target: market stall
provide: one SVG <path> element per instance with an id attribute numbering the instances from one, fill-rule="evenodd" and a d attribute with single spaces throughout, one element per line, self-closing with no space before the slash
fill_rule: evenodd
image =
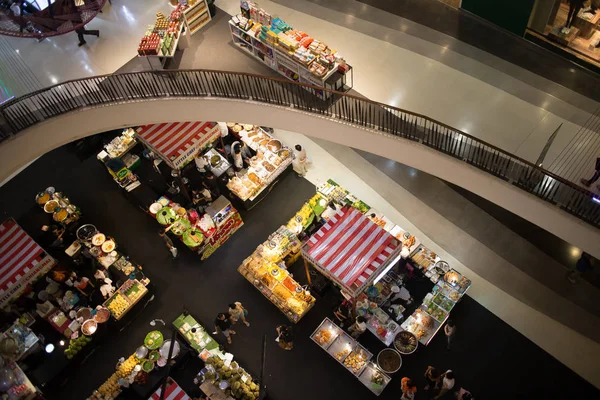
<path id="1" fill-rule="evenodd" d="M 156 218 L 157 222 L 165 228 L 165 232 L 171 232 L 190 249 L 201 256 L 202 260 L 206 259 L 228 240 L 243 224 L 241 217 L 238 212 L 225 197 L 220 196 L 207 208 L 202 216 L 194 209 L 187 210 L 163 196 L 150 206 L 148 212 Z"/>
<path id="2" fill-rule="evenodd" d="M 199 322 L 187 313 L 183 313 L 172 323 L 193 349 L 199 354 L 199 358 L 203 360 L 206 366 L 198 375 L 201 381 L 200 388 L 208 395 L 216 399 L 225 399 L 230 398 L 248 400 L 254 400 L 258 398 L 259 392 L 259 383 L 233 359 L 233 354 L 224 352 L 219 345 Z"/>
<path id="3" fill-rule="evenodd" d="M 344 207 L 337 211 L 307 242 L 302 249 L 302 255 L 305 259 L 308 275 L 308 267 L 309 263 L 325 276 L 339 286 L 344 293 L 354 300 L 372 283 L 376 283 L 400 258 L 401 246 L 396 239 L 356 209 L 352 207 Z"/>
<path id="4" fill-rule="evenodd" d="M 169 373 L 169 368 L 165 368 L 170 361 L 177 367 L 183 363 L 190 354 L 189 350 L 174 338 L 166 340 L 161 330 L 154 330 L 147 334 L 141 346 L 125 360 L 117 364 L 116 371 L 90 396 L 91 400 L 114 400 L 125 390 L 133 394 L 134 398 L 148 399 L 155 393 Z M 174 340 L 173 348 L 171 353 L 171 345 Z"/>
<path id="5" fill-rule="evenodd" d="M 254 2 L 244 0 L 241 4 L 241 13 L 231 18 L 229 25 L 233 42 L 240 50 L 264 64 L 290 80 L 319 87 L 342 92 L 349 91 L 353 85 L 353 72 L 352 68 L 337 51 L 333 50 L 325 43 L 312 37 L 305 32 L 295 29 L 279 18 L 273 16 L 267 11 L 257 6 Z M 306 87 L 309 91 L 322 99 L 328 99 L 332 94 L 319 89 Z"/>
<path id="6" fill-rule="evenodd" d="M 195 122 L 182 122 L 155 124 L 142 126 L 136 129 L 136 136 L 143 144 L 149 148 L 167 164 L 171 169 L 181 169 L 198 155 L 199 152 L 220 137 L 220 131 L 216 122 L 209 122 L 197 121 Z"/>
<path id="7" fill-rule="evenodd" d="M 296 282 L 287 270 L 285 260 L 294 260 L 300 249 L 301 242 L 290 230 L 282 226 L 254 251 L 251 256 L 244 260 L 238 271 L 267 298 L 286 315 L 290 321 L 296 323 L 313 307 L 315 300 L 309 290 Z"/>
<path id="8" fill-rule="evenodd" d="M 56 265 L 56 260 L 45 252 L 12 218 L 0 223 L 0 260 L 2 260 L 0 267 L 0 307 L 4 307 L 12 299 L 19 296 L 23 291 L 28 283 L 45 273 Z M 57 201 L 56 206 L 51 209 L 53 213 L 59 206 Z M 50 195 L 46 194 L 49 199 Z"/>
<path id="9" fill-rule="evenodd" d="M 140 185 L 139 179 L 132 171 L 140 165 L 140 160 L 138 156 L 129 152 L 136 146 L 138 142 L 135 138 L 135 131 L 129 128 L 122 131 L 122 133 L 111 140 L 97 156 L 98 160 L 102 161 L 109 172 L 116 182 L 123 188 L 129 192 L 136 188 Z"/>
<path id="10" fill-rule="evenodd" d="M 111 313 L 114 319 L 119 321 L 139 303 L 149 292 L 148 287 L 150 280 L 141 272 L 141 268 L 130 261 L 128 257 L 117 250 L 117 245 L 115 240 L 98 231 L 94 225 L 88 224 L 81 226 L 77 231 L 77 240 L 64 251 L 71 257 L 76 257 L 83 250 L 98 263 L 99 267 L 96 272 L 107 277 L 112 273 L 123 284 L 117 288 L 112 285 L 112 280 L 103 280 L 108 283 L 98 288 L 106 300 L 103 304 Z"/>
<path id="11" fill-rule="evenodd" d="M 209 11 L 207 0 L 186 0 L 188 6 L 184 8 L 184 12 L 185 22 L 190 32 L 190 35 L 193 35 L 197 32 L 203 27 L 211 21 L 210 9 Z"/>
<path id="12" fill-rule="evenodd" d="M 10 385 L 5 391 L 7 400 L 32 400 L 39 397 L 37 390 L 28 377 L 18 364 L 17 362 L 11 362 L 6 365 L 7 370 L 4 372 L 4 376 L 10 376 L 11 380 L 5 380 L 6 384 Z"/>
<path id="13" fill-rule="evenodd" d="M 392 379 L 386 374 L 372 361 L 373 355 L 349 335 L 329 319 L 327 317 L 316 329 L 311 336 L 312 340 L 343 366 L 376 395 L 380 395 Z"/>
<path id="14" fill-rule="evenodd" d="M 249 166 L 236 174 L 227 184 L 230 191 L 241 200 L 244 208 L 249 210 L 253 207 L 267 195 L 283 174 L 291 168 L 292 160 L 292 152 L 279 140 L 275 138 L 260 127 L 248 124 L 243 124 L 228 123 L 231 127 L 233 134 L 243 142 L 257 154 L 249 159 Z"/>

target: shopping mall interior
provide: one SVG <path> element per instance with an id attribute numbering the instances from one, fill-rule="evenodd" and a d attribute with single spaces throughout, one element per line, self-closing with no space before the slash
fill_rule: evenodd
<path id="1" fill-rule="evenodd" d="M 471 1 L 407 0 L 185 0 L 86 0 L 74 5 L 80 14 L 63 33 L 34 15 L 46 2 L 27 2 L 16 15 L 11 1 L 2 2 L 0 25 L 0 281 L 1 306 L 0 391 L 8 399 L 82 400 L 127 399 L 465 399 L 598 398 L 600 394 L 600 236 L 599 188 L 591 182 L 600 143 L 600 78 L 595 71 L 526 37 L 544 9 L 536 0 L 520 37 L 477 16 Z M 554 18 L 563 21 L 569 2 L 556 0 Z M 75 21 L 86 22 L 82 44 Z"/>

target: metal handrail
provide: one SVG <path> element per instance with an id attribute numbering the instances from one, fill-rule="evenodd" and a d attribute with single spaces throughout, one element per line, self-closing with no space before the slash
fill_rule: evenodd
<path id="1" fill-rule="evenodd" d="M 600 201 L 589 191 L 517 156 L 426 116 L 356 96 L 275 77 L 268 77 L 248 73 L 208 70 L 165 70 L 103 75 L 67 81 L 11 100 L 0 107 L 0 141 L 17 134 L 23 130 L 45 120 L 83 108 L 124 102 L 172 97 L 214 97 L 247 100 L 273 105 L 289 107 L 321 115 L 358 126 L 415 141 L 472 165 L 555 205 L 594 226 L 600 227 Z M 313 94 L 318 91 L 329 92 L 324 101 Z"/>

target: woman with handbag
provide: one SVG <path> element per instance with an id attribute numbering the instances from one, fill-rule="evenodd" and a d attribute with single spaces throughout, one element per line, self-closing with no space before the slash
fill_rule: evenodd
<path id="1" fill-rule="evenodd" d="M 249 327 L 250 323 L 246 320 L 246 316 L 248 315 L 248 311 L 244 308 L 241 302 L 235 302 L 229 305 L 229 313 L 232 317 L 232 319 L 234 324 L 239 320 L 241 319 L 245 325 Z"/>

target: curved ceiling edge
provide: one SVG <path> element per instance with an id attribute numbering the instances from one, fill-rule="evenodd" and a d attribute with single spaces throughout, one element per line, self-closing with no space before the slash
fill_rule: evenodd
<path id="1" fill-rule="evenodd" d="M 554 206 L 522 190 L 465 163 L 415 142 L 370 131 L 313 114 L 285 107 L 270 106 L 250 101 L 210 98 L 171 98 L 156 100 L 146 100 L 88 108 L 55 117 L 29 128 L 0 145 L 0 183 L 36 158 L 57 147 L 86 136 L 118 128 L 154 123 L 203 120 L 222 121 L 236 120 L 263 126 L 270 126 L 360 149 L 391 159 L 438 177 L 468 190 L 518 215 L 567 241 L 600 258 L 600 231 Z"/>

